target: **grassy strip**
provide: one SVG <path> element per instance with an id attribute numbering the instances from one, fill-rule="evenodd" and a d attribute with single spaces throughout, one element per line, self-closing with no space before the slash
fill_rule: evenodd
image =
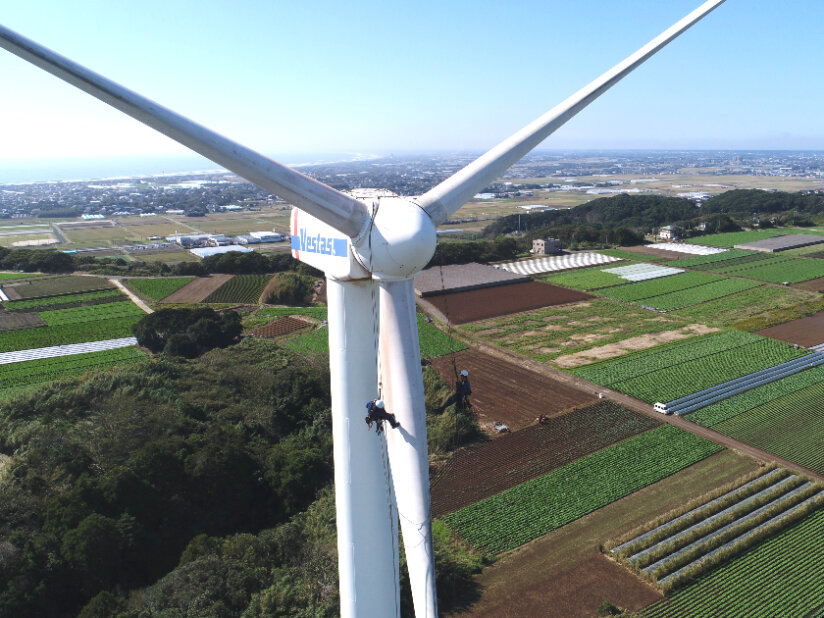
<path id="1" fill-rule="evenodd" d="M 195 279 L 195 277 L 173 277 L 175 278 L 125 279 L 123 282 L 127 287 L 141 296 L 150 300 L 156 301 L 166 297 L 189 283 Z"/>
<path id="2" fill-rule="evenodd" d="M 626 545 L 620 549 L 611 554 L 618 558 L 629 557 L 723 510 L 738 501 L 745 499 L 789 475 L 789 471 L 783 468 L 776 473 L 768 474 L 778 467 L 773 464 L 765 470 L 759 470 L 693 500 L 615 539 L 607 541 L 603 546 L 604 552 L 611 552 L 614 548 Z M 758 480 L 739 491 L 735 490 L 756 479 Z M 678 518 L 682 518 L 674 525 L 662 527 Z M 711 505 L 709 503 L 723 496 L 726 498 Z M 648 535 L 634 543 L 630 542 L 644 535 Z"/>
<path id="3" fill-rule="evenodd" d="M 33 278 L 43 276 L 42 274 L 29 273 L 9 272 L 0 272 L 0 281 L 12 280 Z"/>
<path id="4" fill-rule="evenodd" d="M 320 320 L 327 320 L 328 311 L 326 307 L 265 307 L 257 311 L 256 315 L 261 316 L 275 316 L 280 317 L 292 315 L 305 315 Z"/>
<path id="5" fill-rule="evenodd" d="M 701 438 L 666 425 L 598 451 L 540 477 L 447 515 L 444 520 L 450 527 L 477 548 L 485 548 L 496 553 L 512 549 L 672 474 L 720 450 L 719 446 Z"/>

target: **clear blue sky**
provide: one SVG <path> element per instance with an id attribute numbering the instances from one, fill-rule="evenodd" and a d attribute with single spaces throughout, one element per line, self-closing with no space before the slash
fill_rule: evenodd
<path id="1" fill-rule="evenodd" d="M 635 50 L 700 4 L 700 0 L 447 0 L 398 3 L 386 1 L 143 0 L 134 3 L 123 0 L 30 0 L 4 3 L 1 23 L 240 142 L 287 162 L 300 153 L 486 149 L 530 121 Z M 821 30 L 824 19 L 823 0 L 729 0 L 543 143 L 543 148 L 728 148 L 824 149 L 824 131 Z M 185 153 L 185 149 L 0 49 L 0 161 L 60 157 Z"/>

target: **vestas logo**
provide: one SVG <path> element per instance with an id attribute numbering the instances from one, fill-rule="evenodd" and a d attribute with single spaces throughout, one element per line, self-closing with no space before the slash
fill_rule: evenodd
<path id="1" fill-rule="evenodd" d="M 343 257 L 347 256 L 347 240 L 342 238 L 326 237 L 319 234 L 312 236 L 308 236 L 305 228 L 300 228 L 298 235 L 293 235 L 291 239 L 291 246 L 293 250 L 297 251 L 322 254 Z"/>

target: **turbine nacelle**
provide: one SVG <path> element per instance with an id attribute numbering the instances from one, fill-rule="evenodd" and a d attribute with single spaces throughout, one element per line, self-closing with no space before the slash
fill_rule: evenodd
<path id="1" fill-rule="evenodd" d="M 350 239 L 322 221 L 297 208 L 293 209 L 291 227 L 292 256 L 324 271 L 327 275 L 340 280 L 351 280 L 371 278 L 387 281 L 407 279 L 413 276 L 427 264 L 434 253 L 437 242 L 436 228 L 429 215 L 412 199 L 398 196 L 384 190 L 361 189 L 349 193 L 363 204 L 370 214 L 369 223 L 357 238 Z"/>

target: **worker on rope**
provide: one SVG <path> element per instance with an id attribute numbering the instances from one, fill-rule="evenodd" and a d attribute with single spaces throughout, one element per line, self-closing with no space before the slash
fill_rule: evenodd
<path id="1" fill-rule="evenodd" d="M 368 413 L 365 420 L 370 430 L 374 421 L 377 433 L 381 433 L 383 429 L 383 421 L 388 421 L 393 428 L 399 427 L 400 423 L 396 420 L 395 415 L 386 411 L 384 401 L 379 399 L 368 402 L 366 406 Z"/>
<path id="2" fill-rule="evenodd" d="M 468 370 L 462 369 L 456 383 L 455 393 L 447 400 L 442 409 L 444 409 L 450 405 L 455 404 L 457 409 L 461 411 L 465 411 L 469 409 L 470 405 L 469 399 L 469 395 L 471 395 L 471 388 L 468 376 Z"/>

